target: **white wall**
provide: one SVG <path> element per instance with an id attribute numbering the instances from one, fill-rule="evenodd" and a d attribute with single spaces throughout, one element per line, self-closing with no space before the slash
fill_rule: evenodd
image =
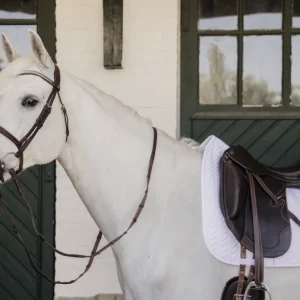
<path id="1" fill-rule="evenodd" d="M 73 73 L 93 83 L 101 89 L 134 108 L 143 116 L 151 118 L 155 125 L 175 137 L 178 131 L 178 112 L 179 58 L 179 0 L 124 0 L 124 17 L 123 70 L 104 70 L 103 65 L 103 13 L 101 0 L 57 0 L 56 16 L 57 28 L 57 58 L 59 66 L 63 69 Z M 61 167 L 57 164 L 56 246 L 65 251 L 88 253 L 93 245 L 97 233 L 97 229 Z M 57 285 L 55 289 L 56 296 L 74 296 L 81 297 L 107 293 L 117 294 L 121 292 L 117 278 L 114 260 L 110 250 L 95 260 L 95 264 L 87 275 L 74 284 L 69 286 Z M 56 261 L 56 280 L 62 280 L 74 277 L 83 270 L 86 262 L 57 256 Z"/>

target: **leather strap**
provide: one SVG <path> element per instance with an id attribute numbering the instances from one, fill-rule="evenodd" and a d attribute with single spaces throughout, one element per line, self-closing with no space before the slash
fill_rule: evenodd
<path id="1" fill-rule="evenodd" d="M 54 77 L 54 81 L 51 80 L 43 74 L 35 71 L 26 71 L 19 74 L 19 76 L 27 75 L 31 75 L 39 77 L 43 79 L 53 87 L 45 105 L 36 121 L 32 127 L 20 141 L 4 128 L 0 126 L 0 133 L 2 134 L 15 144 L 18 150 L 14 155 L 19 158 L 19 166 L 17 170 L 11 169 L 9 172 L 16 186 L 18 191 L 26 205 L 29 211 L 34 230 L 42 242 L 46 244 L 55 252 L 63 256 L 79 258 L 89 258 L 88 264 L 86 265 L 85 269 L 76 279 L 69 281 L 54 281 L 44 273 L 35 265 L 30 253 L 27 248 L 21 236 L 13 216 L 2 199 L 0 193 L 0 204 L 4 211 L 10 219 L 14 232 L 20 241 L 24 248 L 31 264 L 36 271 L 43 277 L 52 283 L 59 284 L 70 284 L 76 281 L 80 278 L 90 269 L 95 257 L 114 244 L 124 236 L 137 221 L 143 209 L 147 198 L 150 181 L 157 145 L 157 130 L 153 127 L 154 136 L 153 139 L 153 145 L 148 168 L 146 187 L 145 193 L 132 221 L 124 232 L 99 250 L 97 250 L 102 236 L 101 230 L 98 235 L 90 255 L 73 254 L 69 254 L 59 250 L 52 246 L 46 239 L 37 229 L 34 219 L 34 215 L 30 204 L 26 197 L 23 189 L 17 176 L 23 169 L 23 153 L 44 123 L 51 112 L 53 103 L 55 99 L 56 95 L 58 95 L 65 121 L 66 129 L 66 142 L 69 135 L 68 115 L 59 93 L 60 89 L 60 72 L 58 66 L 55 64 Z M 0 180 L 4 182 L 4 176 L 5 166 L 0 165 Z"/>
<path id="2" fill-rule="evenodd" d="M 255 266 L 251 266 L 249 272 L 248 283 L 254 279 L 256 285 L 260 285 L 264 280 L 264 259 L 261 229 L 258 215 L 257 202 L 255 188 L 255 184 L 254 180 L 256 180 L 263 190 L 269 195 L 276 205 L 280 205 L 279 200 L 265 184 L 261 178 L 256 174 L 246 171 L 248 177 L 250 193 L 250 197 L 252 210 L 253 230 L 254 238 L 254 254 Z M 300 227 L 300 220 L 290 211 L 288 211 L 289 217 Z M 239 269 L 242 270 L 242 264 Z"/>
<path id="3" fill-rule="evenodd" d="M 40 114 L 35 123 L 25 136 L 21 139 L 20 144 L 21 142 L 21 147 L 16 154 L 17 157 L 21 155 L 33 139 L 39 130 L 43 125 L 51 112 L 53 103 L 57 94 L 58 94 L 59 99 L 64 115 L 66 121 L 66 111 L 61 99 L 59 91 L 60 91 L 60 73 L 59 69 L 57 65 L 55 65 L 54 76 L 54 81 L 52 81 L 47 77 L 43 74 L 35 71 L 26 71 L 19 74 L 19 76 L 27 75 L 31 75 L 39 77 L 44 80 L 52 86 L 52 90 L 44 107 Z M 66 141 L 69 134 L 68 123 L 67 121 L 65 122 L 66 128 Z"/>
<path id="4" fill-rule="evenodd" d="M 245 277 L 246 265 L 245 264 L 241 264 L 239 270 L 239 275 L 237 284 L 237 288 L 235 298 L 235 300 L 241 300 L 243 299 L 244 283 Z M 244 259 L 246 258 L 246 248 L 243 246 L 241 246 L 241 258 Z"/>
<path id="5" fill-rule="evenodd" d="M 263 190 L 270 196 L 275 203 L 277 205 L 281 205 L 281 203 L 279 203 L 279 199 L 276 196 L 266 185 L 263 181 L 257 174 L 253 174 L 253 175 L 256 180 L 260 185 Z M 288 211 L 288 215 L 291 220 L 295 222 L 294 223 L 300 227 L 300 221 L 295 214 L 293 214 L 289 209 Z M 282 201 L 287 201 L 284 199 L 282 199 Z"/>
<path id="6" fill-rule="evenodd" d="M 255 281 L 256 285 L 260 285 L 263 282 L 264 278 L 264 265 L 263 248 L 262 243 L 261 230 L 258 215 L 256 196 L 255 191 L 255 187 L 253 174 L 247 171 L 250 189 L 250 196 L 252 208 L 253 225 L 254 239 L 254 247 L 255 251 L 254 255 L 255 263 Z"/>
<path id="7" fill-rule="evenodd" d="M 43 74 L 39 72 L 35 71 L 26 71 L 19 74 L 18 76 L 29 75 L 40 77 L 48 83 L 53 87 L 51 92 L 39 116 L 32 127 L 20 141 L 4 128 L 0 126 L 0 134 L 4 135 L 7 138 L 15 144 L 17 148 L 17 152 L 15 154 L 16 157 L 19 158 L 19 164 L 18 168 L 16 172 L 18 175 L 23 169 L 23 154 L 25 150 L 31 142 L 45 122 L 47 118 L 51 112 L 53 103 L 57 94 L 59 99 L 64 117 L 66 129 L 66 142 L 69 135 L 69 130 L 68 117 L 67 112 L 60 96 L 60 71 L 57 65 L 55 65 L 54 75 L 54 79 L 53 81 Z M 0 180 L 4 183 L 4 169 L 0 164 Z"/>
<path id="8" fill-rule="evenodd" d="M 92 250 L 90 255 L 73 254 L 69 254 L 64 252 L 57 249 L 49 243 L 43 235 L 39 232 L 37 228 L 34 220 L 34 216 L 32 208 L 27 198 L 18 178 L 15 170 L 9 170 L 10 174 L 16 186 L 18 191 L 26 205 L 29 211 L 31 219 L 32 224 L 35 232 L 42 242 L 46 244 L 55 252 L 61 255 L 69 257 L 80 258 L 90 258 L 83 272 L 79 276 L 72 280 L 68 281 L 55 281 L 51 279 L 51 278 L 35 265 L 34 260 L 31 255 L 20 233 L 14 218 L 12 214 L 3 200 L 0 193 L 0 204 L 6 214 L 10 220 L 14 232 L 21 243 L 25 250 L 29 260 L 33 268 L 43 277 L 50 282 L 56 284 L 70 284 L 75 282 L 85 274 L 91 267 L 95 257 L 99 255 L 104 251 L 113 245 L 125 235 L 128 233 L 128 232 L 137 221 L 145 205 L 147 199 L 150 182 L 157 146 L 157 129 L 153 127 L 153 144 L 150 158 L 149 162 L 147 175 L 146 180 L 146 188 L 143 197 L 131 222 L 126 230 L 120 235 L 103 247 L 101 249 L 97 250 L 101 240 L 102 234 L 101 229 L 99 232 Z"/>

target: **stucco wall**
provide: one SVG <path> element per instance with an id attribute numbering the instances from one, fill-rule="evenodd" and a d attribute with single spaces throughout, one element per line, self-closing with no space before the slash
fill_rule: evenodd
<path id="1" fill-rule="evenodd" d="M 123 70 L 104 70 L 103 65 L 103 13 L 101 0 L 57 0 L 56 14 L 57 18 L 57 59 L 61 68 L 77 75 L 93 83 L 101 89 L 113 95 L 128 105 L 136 109 L 141 115 L 151 118 L 155 125 L 175 137 L 178 131 L 178 99 L 179 37 L 179 0 L 124 0 L 124 19 Z M 69 180 L 59 164 L 57 164 L 56 246 L 65 251 L 88 253 L 93 245 L 98 230 L 73 188 Z M 87 275 L 74 284 L 69 286 L 57 285 L 55 289 L 56 296 L 81 297 L 99 294 L 117 294 L 121 293 L 117 278 L 114 259 L 110 250 L 96 260 L 94 265 Z M 83 270 L 86 262 L 57 256 L 56 261 L 56 279 L 67 279 L 74 277 Z"/>

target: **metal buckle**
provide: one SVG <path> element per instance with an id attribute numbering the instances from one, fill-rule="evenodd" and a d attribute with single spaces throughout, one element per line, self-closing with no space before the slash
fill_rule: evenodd
<path id="1" fill-rule="evenodd" d="M 224 156 L 223 160 L 224 158 L 224 162 L 228 162 L 230 158 L 230 156 L 228 152 L 225 152 Z"/>
<path id="2" fill-rule="evenodd" d="M 6 154 L 0 159 L 0 168 L 5 171 L 7 172 L 8 171 L 12 169 L 16 170 L 16 169 L 20 164 L 20 158 L 16 156 L 16 153 L 12 152 L 10 152 Z M 5 162 L 4 160 L 10 155 L 14 155 L 14 157 L 18 159 L 18 160 L 15 166 L 8 168 L 6 167 Z"/>
<path id="3" fill-rule="evenodd" d="M 248 293 L 250 292 L 250 289 L 260 290 L 268 293 L 269 297 L 270 300 L 272 300 L 271 294 L 269 289 L 265 283 L 263 283 L 263 282 L 258 285 L 253 281 L 251 281 L 248 285 L 245 291 L 244 295 L 243 300 L 245 300 L 249 299 Z"/>

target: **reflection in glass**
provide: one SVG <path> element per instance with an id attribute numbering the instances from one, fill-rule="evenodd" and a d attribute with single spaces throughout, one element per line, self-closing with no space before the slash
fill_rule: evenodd
<path id="1" fill-rule="evenodd" d="M 199 100 L 201 104 L 237 104 L 237 41 L 235 37 L 200 37 L 200 52 L 199 75 L 200 80 L 199 87 Z"/>
<path id="2" fill-rule="evenodd" d="M 198 28 L 202 30 L 221 29 L 225 30 L 228 29 L 237 29 L 237 0 L 222 1 L 200 0 L 200 11 Z"/>
<path id="3" fill-rule="evenodd" d="M 292 37 L 292 56 L 291 77 L 291 104 L 294 105 L 300 105 L 300 79 L 299 75 L 300 65 L 299 48 L 300 44 L 300 36 L 298 35 Z"/>
<path id="4" fill-rule="evenodd" d="M 1 0 L 0 9 L 0 18 L 5 19 L 35 19 L 36 17 L 36 0 Z"/>
<path id="5" fill-rule="evenodd" d="M 282 0 L 245 0 L 245 5 L 244 12 L 245 10 L 244 23 L 244 29 L 275 29 L 282 28 Z"/>
<path id="6" fill-rule="evenodd" d="M 300 1 L 298 0 L 294 0 L 293 5 L 293 27 L 296 28 L 300 28 Z"/>
<path id="7" fill-rule="evenodd" d="M 25 55 L 29 53 L 29 49 L 30 44 L 28 32 L 28 29 L 36 30 L 36 26 L 34 25 L 7 25 L 3 26 L 0 26 L 0 32 L 4 33 L 20 55 Z M 6 58 L 4 53 L 2 47 L 0 47 L 0 70 L 2 70 L 7 64 Z"/>
<path id="8" fill-rule="evenodd" d="M 252 106 L 263 105 L 281 105 L 282 67 L 282 40 L 280 36 L 250 36 L 248 37 L 244 37 L 244 55 L 243 78 L 243 104 Z"/>

